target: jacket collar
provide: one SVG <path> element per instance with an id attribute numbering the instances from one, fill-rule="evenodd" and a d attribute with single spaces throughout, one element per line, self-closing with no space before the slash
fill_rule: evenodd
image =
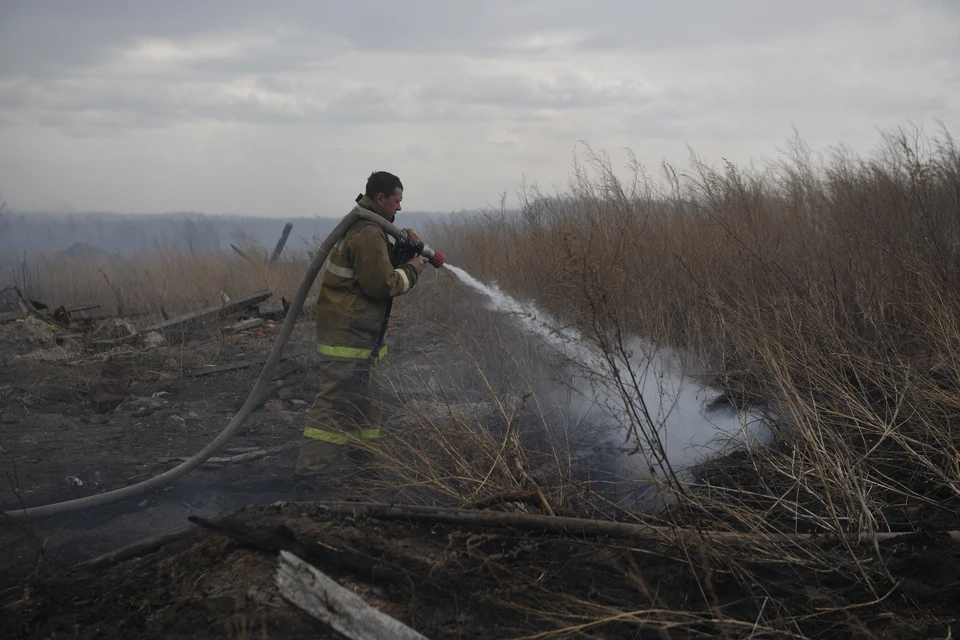
<path id="1" fill-rule="evenodd" d="M 379 215 L 392 223 L 394 222 L 395 215 L 390 215 L 365 194 L 361 194 L 355 199 L 359 207 L 363 208 Z"/>

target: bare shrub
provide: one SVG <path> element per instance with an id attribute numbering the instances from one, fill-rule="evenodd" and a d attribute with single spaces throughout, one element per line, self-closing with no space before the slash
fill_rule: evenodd
<path id="1" fill-rule="evenodd" d="M 687 353 L 732 406 L 761 406 L 775 442 L 701 465 L 691 477 L 667 473 L 654 479 L 677 500 L 659 515 L 675 525 L 766 533 L 801 532 L 847 537 L 931 527 L 960 528 L 960 440 L 953 425 L 958 421 L 960 324 L 960 153 L 946 130 L 932 136 L 912 127 L 885 133 L 879 151 L 867 159 L 839 147 L 820 157 L 796 139 L 782 158 L 745 169 L 726 162 L 715 168 L 695 156 L 686 170 L 664 165 L 662 179 L 654 180 L 631 157 L 623 180 L 606 154 L 586 148 L 566 192 L 545 194 L 534 184 L 522 188 L 520 212 L 491 212 L 435 228 L 454 263 L 569 322 L 602 351 L 621 397 L 624 422 L 655 465 L 660 424 L 646 412 L 624 347 L 632 336 Z M 876 539 L 865 548 L 846 541 L 828 551 L 812 546 L 769 544 L 758 557 L 786 557 L 856 588 L 829 597 L 864 609 L 848 621 L 859 634 L 885 615 L 881 604 L 896 585 Z M 739 576 L 743 585 L 764 583 L 755 562 L 706 547 L 712 565 Z M 788 621 L 811 615 L 791 594 L 770 594 L 775 628 L 804 635 Z"/>

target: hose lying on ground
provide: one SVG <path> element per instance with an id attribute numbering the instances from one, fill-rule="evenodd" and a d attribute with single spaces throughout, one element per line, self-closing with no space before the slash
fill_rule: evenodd
<path id="1" fill-rule="evenodd" d="M 257 380 L 241 408 L 227 426 L 203 449 L 175 467 L 159 475 L 136 484 L 103 493 L 67 501 L 8 512 L 8 515 L 26 518 L 42 518 L 73 511 L 96 507 L 135 497 L 160 488 L 182 477 L 202 464 L 225 445 L 238 431 L 259 403 L 281 359 L 283 351 L 291 335 L 309 291 L 335 243 L 360 219 L 371 221 L 381 226 L 390 236 L 406 240 L 406 233 L 379 215 L 353 209 L 334 229 L 321 244 L 301 281 L 279 332 L 277 339 Z M 435 253 L 427 247 L 427 252 Z"/>

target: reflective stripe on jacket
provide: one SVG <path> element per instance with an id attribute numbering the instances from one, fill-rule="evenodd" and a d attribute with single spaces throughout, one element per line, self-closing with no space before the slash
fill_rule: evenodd
<path id="1" fill-rule="evenodd" d="M 379 225 L 361 219 L 353 225 L 331 251 L 326 261 L 321 287 L 316 305 L 318 354 L 325 359 L 360 359 L 381 358 L 386 352 L 384 340 L 392 299 L 407 292 L 416 284 L 418 275 L 414 267 L 403 264 L 413 255 L 392 246 L 385 231 Z M 392 218 L 364 195 L 358 199 L 358 206 L 382 216 L 392 222 Z"/>

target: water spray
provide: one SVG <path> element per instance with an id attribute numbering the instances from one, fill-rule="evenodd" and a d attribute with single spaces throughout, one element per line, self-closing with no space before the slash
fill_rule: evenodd
<path id="1" fill-rule="evenodd" d="M 308 293 L 335 243 L 339 241 L 356 222 L 363 220 L 377 224 L 398 241 L 409 245 L 409 233 L 376 214 L 356 208 L 343 218 L 325 239 L 315 254 L 300 283 L 278 334 L 277 339 L 259 376 L 241 408 L 227 426 L 203 449 L 172 469 L 147 480 L 123 488 L 72 500 L 8 512 L 10 516 L 29 518 L 47 517 L 64 513 L 101 506 L 142 495 L 168 485 L 198 467 L 219 450 L 236 434 L 258 405 L 282 357 L 283 351 L 290 338 Z M 420 242 L 411 248 L 419 255 L 428 259 L 435 268 L 441 268 L 447 259 L 445 255 Z"/>

